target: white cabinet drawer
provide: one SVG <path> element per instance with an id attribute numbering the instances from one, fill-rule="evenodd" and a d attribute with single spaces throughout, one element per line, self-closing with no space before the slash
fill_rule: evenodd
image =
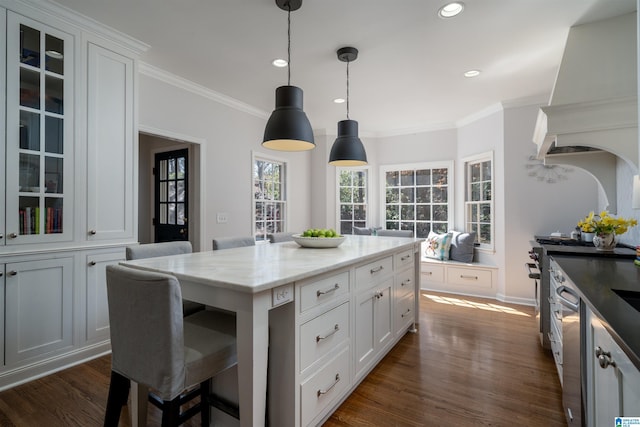
<path id="1" fill-rule="evenodd" d="M 483 288 L 492 288 L 492 272 L 489 270 L 449 266 L 447 270 L 448 283 L 453 284 Z"/>
<path id="2" fill-rule="evenodd" d="M 389 256 L 364 265 L 356 269 L 355 278 L 356 276 L 356 289 L 362 290 L 374 285 L 392 274 L 393 270 L 393 257 Z"/>
<path id="3" fill-rule="evenodd" d="M 430 264 L 426 263 L 422 263 L 421 268 L 421 275 L 423 280 L 429 282 L 437 282 L 439 283 L 444 282 L 444 266 L 440 265 Z"/>
<path id="4" fill-rule="evenodd" d="M 415 294 L 411 293 L 400 300 L 396 303 L 395 312 L 395 331 L 400 334 L 404 333 L 415 320 Z"/>
<path id="5" fill-rule="evenodd" d="M 416 284 L 415 283 L 415 273 L 414 269 L 408 269 L 403 271 L 402 271 L 396 275 L 396 281 L 395 286 L 396 298 L 402 298 L 405 296 L 414 292 Z"/>
<path id="6" fill-rule="evenodd" d="M 394 267 L 395 271 L 399 271 L 404 268 L 414 265 L 414 253 L 413 248 L 405 251 L 395 254 L 394 259 L 395 257 L 394 263 L 395 261 Z"/>
<path id="7" fill-rule="evenodd" d="M 347 302 L 300 326 L 300 370 L 303 371 L 313 363 L 348 338 L 349 334 L 349 303 Z"/>
<path id="8" fill-rule="evenodd" d="M 304 312 L 311 308 L 332 300 L 339 296 L 349 292 L 349 273 L 346 271 L 320 280 L 305 284 L 301 287 L 300 304 L 300 311 Z"/>
<path id="9" fill-rule="evenodd" d="M 315 418 L 335 400 L 341 398 L 344 393 L 349 387 L 350 383 L 349 366 L 349 348 L 347 347 L 314 375 L 309 378 L 301 384 L 301 425 L 304 426 L 310 425 Z"/>

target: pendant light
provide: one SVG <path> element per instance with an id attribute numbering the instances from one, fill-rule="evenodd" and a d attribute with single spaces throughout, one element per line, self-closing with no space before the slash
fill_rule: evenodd
<path id="1" fill-rule="evenodd" d="M 329 160 L 329 164 L 336 166 L 362 166 L 368 163 L 364 146 L 358 136 L 358 122 L 349 118 L 349 63 L 357 59 L 358 51 L 355 47 L 343 47 L 336 52 L 339 60 L 347 63 L 347 96 L 346 100 L 347 106 L 347 119 L 338 122 L 338 135 L 331 149 Z"/>
<path id="2" fill-rule="evenodd" d="M 286 86 L 281 86 L 276 89 L 275 108 L 270 117 L 265 128 L 263 141 L 262 145 L 267 148 L 282 151 L 301 151 L 313 149 L 315 145 L 312 127 L 303 109 L 303 91 L 298 87 L 290 85 L 291 51 L 291 12 L 301 8 L 302 0 L 276 0 L 277 7 L 288 12 L 288 63 L 287 67 L 288 73 L 288 81 Z"/>

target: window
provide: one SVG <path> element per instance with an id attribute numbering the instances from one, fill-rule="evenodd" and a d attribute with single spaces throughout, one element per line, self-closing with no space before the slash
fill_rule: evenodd
<path id="1" fill-rule="evenodd" d="M 465 159 L 465 217 L 466 231 L 474 231 L 478 234 L 476 238 L 481 248 L 493 249 L 493 235 L 494 227 L 493 223 L 494 219 L 493 210 L 493 172 L 492 168 L 493 162 L 493 152 L 486 153 L 470 158 Z"/>
<path id="2" fill-rule="evenodd" d="M 267 158 L 262 156 L 254 156 L 253 166 L 254 208 L 254 232 L 256 240 L 267 240 L 267 234 L 272 233 L 285 231 L 286 209 L 286 189 L 285 185 L 286 167 L 285 162 Z"/>
<path id="3" fill-rule="evenodd" d="M 393 166 L 382 166 L 381 171 L 381 182 L 385 183 L 383 189 L 384 211 L 382 216 L 385 220 L 384 228 L 396 230 L 412 230 L 415 237 L 426 238 L 431 230 L 437 233 L 442 233 L 449 230 L 453 221 L 453 162 L 440 162 L 415 165 Z"/>
<path id="4" fill-rule="evenodd" d="M 367 179 L 368 177 L 366 169 L 337 169 L 338 187 L 338 209 L 339 215 L 338 222 L 339 234 L 353 234 L 353 227 L 367 227 Z"/>

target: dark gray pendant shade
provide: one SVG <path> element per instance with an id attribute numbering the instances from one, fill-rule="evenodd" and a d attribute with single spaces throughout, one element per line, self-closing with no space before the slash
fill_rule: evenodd
<path id="1" fill-rule="evenodd" d="M 336 166 L 361 166 L 367 164 L 367 158 L 364 146 L 358 136 L 358 123 L 356 120 L 343 120 L 338 122 L 338 135 L 331 149 L 329 160 L 329 164 Z"/>
<path id="2" fill-rule="evenodd" d="M 337 50 L 337 56 L 340 61 L 347 63 L 347 100 L 347 119 L 338 122 L 337 129 L 337 137 L 331 149 L 328 163 L 335 166 L 362 166 L 368 164 L 365 148 L 358 136 L 358 122 L 349 118 L 349 63 L 356 60 L 358 56 L 358 50 L 353 47 L 344 47 Z"/>
<path id="3" fill-rule="evenodd" d="M 312 127 L 306 115 L 303 110 L 303 91 L 299 87 L 293 86 L 281 86 L 276 89 L 276 95 L 275 108 L 270 117 L 265 128 L 263 141 L 262 145 L 266 148 L 283 151 L 301 151 L 313 149 L 315 145 Z"/>

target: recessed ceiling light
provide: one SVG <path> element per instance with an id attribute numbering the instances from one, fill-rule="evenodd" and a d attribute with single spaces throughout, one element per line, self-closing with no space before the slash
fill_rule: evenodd
<path id="1" fill-rule="evenodd" d="M 287 60 L 278 58 L 273 60 L 272 63 L 275 67 L 282 68 L 287 66 L 288 65 Z"/>
<path id="2" fill-rule="evenodd" d="M 341 98 L 337 98 L 332 101 L 337 104 L 341 104 L 345 102 L 345 99 Z"/>
<path id="3" fill-rule="evenodd" d="M 481 74 L 480 70 L 469 70 L 464 73 L 464 76 L 468 78 L 476 77 Z"/>
<path id="4" fill-rule="evenodd" d="M 443 6 L 439 9 L 438 14 L 441 18 L 450 18 L 455 16 L 459 14 L 463 11 L 464 7 L 464 3 L 460 2 L 452 2 Z"/>

